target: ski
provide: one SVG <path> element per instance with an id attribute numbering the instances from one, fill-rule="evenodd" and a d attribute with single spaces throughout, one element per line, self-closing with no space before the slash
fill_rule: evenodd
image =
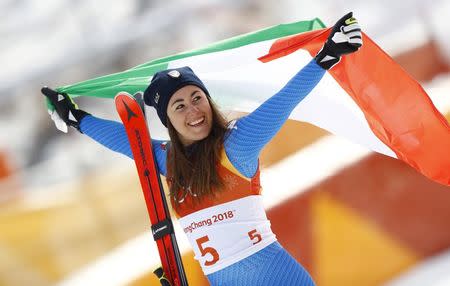
<path id="1" fill-rule="evenodd" d="M 152 234 L 157 245 L 163 270 L 166 277 L 172 286 L 186 286 L 188 285 L 174 231 L 163 188 L 160 179 L 158 168 L 152 150 L 151 139 L 147 125 L 143 108 L 141 94 L 136 98 L 125 92 L 119 92 L 115 98 L 115 103 L 117 111 L 124 125 L 129 141 L 139 177 L 147 208 L 151 223 Z"/>

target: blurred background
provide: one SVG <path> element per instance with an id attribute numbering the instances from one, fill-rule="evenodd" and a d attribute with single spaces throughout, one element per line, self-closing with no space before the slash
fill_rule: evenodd
<path id="1" fill-rule="evenodd" d="M 401 1 L 373 0 L 325 0 L 319 1 L 289 0 L 251 0 L 205 1 L 197 0 L 71 1 L 1 0 L 0 91 L 0 285 L 158 285 L 150 272 L 158 266 L 158 255 L 149 231 L 149 221 L 133 161 L 112 152 L 73 130 L 66 134 L 57 131 L 47 112 L 40 89 L 44 85 L 56 87 L 124 70 L 153 59 L 200 47 L 213 42 L 281 23 L 320 18 L 328 27 L 348 11 L 353 11 L 366 33 L 423 85 L 436 107 L 450 120 L 450 0 L 426 2 L 417 0 Z M 273 229 L 281 243 L 310 271 L 318 286 L 359 285 L 421 285 L 442 286 L 450 284 L 450 188 L 430 181 L 402 162 L 371 152 L 308 124 L 289 121 L 264 150 L 261 159 L 264 194 Z M 77 98 L 78 106 L 97 116 L 118 120 L 112 100 L 95 98 Z M 190 285 L 208 285 L 184 238 L 180 235 L 180 243 Z"/>

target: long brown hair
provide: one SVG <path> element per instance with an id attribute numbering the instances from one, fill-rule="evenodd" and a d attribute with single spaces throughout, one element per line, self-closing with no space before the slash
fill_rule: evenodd
<path id="1" fill-rule="evenodd" d="M 168 119 L 167 125 L 169 134 L 171 141 L 169 152 L 167 167 L 168 178 L 170 189 L 170 194 L 174 199 L 175 204 L 178 204 L 179 199 L 185 197 L 189 192 L 193 197 L 194 201 L 198 201 L 205 196 L 214 195 L 213 190 L 218 190 L 223 187 L 223 183 L 217 171 L 217 165 L 219 162 L 224 139 L 227 129 L 227 121 L 209 97 L 208 98 L 212 113 L 212 127 L 208 136 L 188 147 L 183 146 L 176 130 Z"/>

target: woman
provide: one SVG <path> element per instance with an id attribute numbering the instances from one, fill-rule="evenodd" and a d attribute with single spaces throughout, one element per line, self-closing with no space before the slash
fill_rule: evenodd
<path id="1" fill-rule="evenodd" d="M 278 92 L 247 116 L 228 123 L 213 103 L 205 86 L 189 67 L 161 71 L 155 74 L 144 94 L 145 103 L 156 108 L 160 120 L 168 129 L 171 142 L 153 141 L 153 149 L 161 173 L 167 177 L 173 209 L 179 217 L 179 221 L 193 248 L 195 256 L 212 285 L 314 285 L 310 275 L 281 246 L 272 232 L 262 203 L 258 159 L 260 151 L 282 126 L 294 108 L 318 83 L 326 71 L 339 62 L 342 55 L 357 51 L 362 44 L 361 30 L 350 12 L 337 22 L 320 52 Z M 120 123 L 97 118 L 77 108 L 67 95 L 59 95 L 46 89 L 45 93 L 55 106 L 57 113 L 66 123 L 111 149 L 132 157 L 125 131 Z"/>

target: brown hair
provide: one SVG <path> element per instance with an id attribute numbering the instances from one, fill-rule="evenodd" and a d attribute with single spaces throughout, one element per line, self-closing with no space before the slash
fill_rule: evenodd
<path id="1" fill-rule="evenodd" d="M 223 183 L 217 171 L 217 164 L 219 163 L 224 139 L 227 129 L 227 121 L 209 97 L 208 97 L 212 113 L 212 126 L 209 135 L 205 138 L 195 143 L 187 148 L 183 146 L 176 130 L 168 118 L 167 125 L 169 134 L 171 141 L 169 152 L 167 167 L 168 180 L 170 189 L 170 195 L 174 200 L 175 204 L 178 204 L 179 199 L 185 197 L 189 191 L 195 201 L 199 201 L 206 195 L 214 196 L 213 189 L 217 190 L 222 188 Z"/>

